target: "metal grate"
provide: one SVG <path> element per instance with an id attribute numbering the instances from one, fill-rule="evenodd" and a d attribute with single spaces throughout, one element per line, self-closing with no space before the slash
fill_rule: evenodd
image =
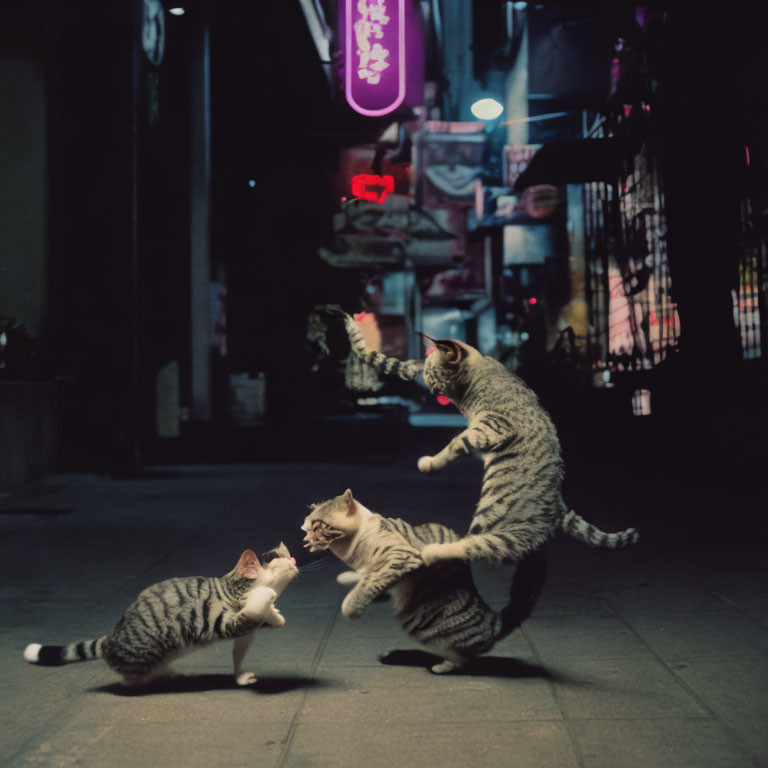
<path id="1" fill-rule="evenodd" d="M 645 145 L 638 154 L 627 160 L 624 175 L 614 183 L 594 182 L 584 185 L 584 198 L 588 297 L 590 312 L 588 348 L 594 371 L 634 371 L 651 369 L 677 348 L 681 328 L 676 305 L 672 297 L 666 238 L 667 228 L 664 207 L 664 195 L 657 160 Z"/>
<path id="2" fill-rule="evenodd" d="M 738 295 L 733 291 L 734 322 L 740 330 L 742 356 L 745 360 L 761 358 L 763 354 L 763 346 L 766 335 L 763 328 L 763 320 L 766 316 L 765 309 L 766 293 L 768 289 L 767 270 L 768 244 L 765 236 L 761 231 L 756 219 L 753 200 L 749 197 L 744 197 L 741 204 L 741 245 L 739 257 L 739 280 Z"/>

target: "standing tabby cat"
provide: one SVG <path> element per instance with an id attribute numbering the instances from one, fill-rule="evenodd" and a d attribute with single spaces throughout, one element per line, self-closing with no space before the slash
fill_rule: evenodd
<path id="1" fill-rule="evenodd" d="M 450 672 L 460 667 L 470 658 L 489 651 L 495 643 L 513 631 L 530 615 L 546 576 L 545 560 L 541 553 L 525 558 L 518 566 L 512 585 L 509 604 L 499 613 L 492 610 L 484 601 L 476 589 L 469 565 L 454 560 L 425 568 L 420 554 L 424 547 L 437 543 L 454 542 L 460 539 L 455 532 L 438 524 L 412 526 L 403 520 L 383 517 L 366 508 L 347 490 L 344 494 L 311 507 L 302 527 L 306 533 L 305 540 L 311 551 L 330 548 L 340 559 L 360 574 L 360 580 L 343 601 L 342 612 L 350 618 L 357 618 L 375 598 L 387 589 L 391 591 L 395 610 L 404 629 L 427 648 L 443 657 L 444 661 L 431 667 L 434 673 Z"/>
<path id="2" fill-rule="evenodd" d="M 241 671 L 242 661 L 252 641 L 254 631 L 264 624 L 274 627 L 282 627 L 286 620 L 273 604 L 297 572 L 295 561 L 283 543 L 261 556 L 263 565 L 251 549 L 243 553 L 233 571 L 221 578 L 198 577 L 174 578 L 154 584 L 141 592 L 111 632 L 97 639 L 60 646 L 29 644 L 23 653 L 27 662 L 50 666 L 102 658 L 131 685 L 144 684 L 155 678 L 173 676 L 169 665 L 175 659 L 199 647 L 204 647 L 217 640 L 233 638 L 234 675 L 238 686 L 257 682 L 254 673 Z"/>
<path id="3" fill-rule="evenodd" d="M 561 494 L 563 467 L 559 440 L 554 425 L 532 390 L 518 377 L 496 360 L 458 340 L 431 340 L 435 346 L 425 360 L 400 361 L 368 348 L 354 320 L 335 306 L 327 310 L 342 315 L 353 352 L 379 372 L 412 381 L 423 370 L 425 382 L 432 392 L 449 398 L 467 420 L 468 426 L 434 456 L 423 456 L 418 461 L 418 469 L 424 473 L 436 472 L 473 449 L 482 455 L 484 475 L 480 498 L 466 536 L 458 540 L 428 544 L 420 554 L 427 565 L 446 559 L 482 560 L 492 565 L 515 561 L 539 548 L 560 529 L 591 546 L 618 548 L 637 541 L 638 535 L 634 528 L 617 533 L 604 533 L 567 508 Z"/>

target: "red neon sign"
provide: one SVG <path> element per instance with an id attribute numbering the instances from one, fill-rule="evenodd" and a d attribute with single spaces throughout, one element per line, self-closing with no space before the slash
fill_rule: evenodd
<path id="1" fill-rule="evenodd" d="M 352 195 L 361 200 L 383 204 L 388 193 L 394 192 L 394 177 L 390 175 L 359 174 L 352 177 L 351 182 Z M 380 188 L 380 192 L 369 187 Z"/>

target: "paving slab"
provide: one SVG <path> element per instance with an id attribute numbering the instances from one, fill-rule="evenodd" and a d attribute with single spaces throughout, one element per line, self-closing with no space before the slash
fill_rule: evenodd
<path id="1" fill-rule="evenodd" d="M 558 722 L 472 722 L 469 728 L 458 727 L 454 724 L 400 725 L 395 735 L 381 725 L 352 723 L 299 724 L 284 762 L 285 768 L 337 768 L 341 766 L 365 766 L 369 768 L 391 768 L 395 766 L 514 766 L 518 768 L 576 768 L 579 764 L 565 728 Z"/>
<path id="2" fill-rule="evenodd" d="M 565 659 L 591 659 L 636 658 L 650 657 L 652 653 L 644 643 L 628 628 L 624 621 L 616 617 L 589 613 L 584 615 L 560 616 L 535 616 L 525 624 L 525 633 L 542 658 L 546 662 L 555 662 Z"/>
<path id="3" fill-rule="evenodd" d="M 697 656 L 768 655 L 768 629 L 736 610 L 682 614 L 663 610 L 651 615 L 630 616 L 625 620 L 649 646 L 665 661 L 675 661 Z"/>
<path id="4" fill-rule="evenodd" d="M 554 686 L 566 717 L 576 720 L 596 718 L 619 717 L 625 718 L 698 716 L 708 713 L 671 673 L 651 657 L 601 660 L 564 660 L 552 665 L 556 675 Z"/>
<path id="5" fill-rule="evenodd" d="M 663 610 L 675 613 L 729 611 L 733 607 L 725 599 L 702 584 L 700 579 L 688 574 L 681 576 L 676 574 L 663 577 L 645 572 L 637 579 L 627 584 L 614 584 L 601 590 L 600 595 L 616 613 L 626 616 L 653 613 Z"/>
<path id="6" fill-rule="evenodd" d="M 711 711 L 737 735 L 740 742 L 763 765 L 768 765 L 768 677 L 768 656 L 736 656 L 721 658 L 694 658 L 672 665 L 673 671 L 704 703 Z"/>
<path id="7" fill-rule="evenodd" d="M 234 768 L 252 768 L 255 763 L 261 766 L 277 765 L 289 728 L 287 724 L 263 723 L 247 729 L 242 723 L 198 723 L 193 726 L 187 723 L 160 723 L 149 720 L 139 723 L 124 723 L 118 719 L 102 723 L 68 727 L 60 732 L 43 738 L 22 758 L 18 758 L 9 763 L 9 768 L 28 768 L 32 766 L 75 766 L 86 768 L 135 768 L 139 766 L 183 766 L 187 768 L 209 768 L 213 765 L 225 765 Z"/>
<path id="8" fill-rule="evenodd" d="M 752 768 L 754 762 L 739 746 L 729 730 L 711 718 L 655 718 L 657 719 L 595 720 L 581 722 L 573 731 L 585 768 L 649 768 Z"/>

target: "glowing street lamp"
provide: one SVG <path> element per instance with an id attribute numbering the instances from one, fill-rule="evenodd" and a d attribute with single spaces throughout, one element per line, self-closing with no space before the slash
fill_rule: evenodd
<path id="1" fill-rule="evenodd" d="M 479 119 L 484 120 L 496 120 L 502 113 L 504 109 L 502 104 L 493 98 L 483 98 L 473 103 L 470 109 L 473 115 Z"/>

